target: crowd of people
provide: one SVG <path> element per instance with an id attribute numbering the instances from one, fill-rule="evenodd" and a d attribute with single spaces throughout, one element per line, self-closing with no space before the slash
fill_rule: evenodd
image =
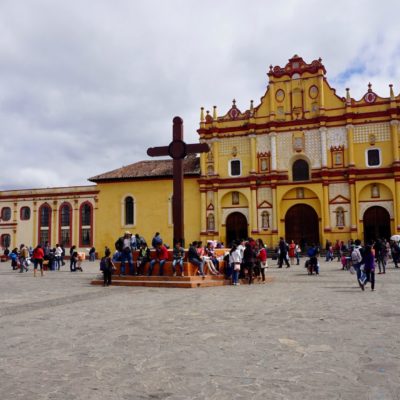
<path id="1" fill-rule="evenodd" d="M 43 276 L 45 269 L 52 271 L 60 271 L 62 267 L 66 265 L 66 250 L 64 246 L 59 244 L 52 248 L 47 241 L 44 245 L 38 244 L 35 248 L 22 244 L 18 247 L 16 247 L 10 251 L 6 246 L 3 252 L 3 257 L 11 260 L 11 266 L 14 271 L 18 271 L 21 273 L 28 272 L 32 265 L 34 276 L 37 276 L 37 270 L 40 269 L 40 275 Z M 69 266 L 71 272 L 83 271 L 82 262 L 85 258 L 85 254 L 78 252 L 77 248 L 74 244 L 69 250 Z M 93 246 L 89 251 L 89 261 L 95 261 L 96 250 Z"/>
<path id="2" fill-rule="evenodd" d="M 234 242 L 229 250 L 224 248 L 222 243 L 210 240 L 205 245 L 200 241 L 193 241 L 186 252 L 181 242 L 176 242 L 172 250 L 172 276 L 185 276 L 185 260 L 189 261 L 195 268 L 197 274 L 203 277 L 207 274 L 226 277 L 236 286 L 242 281 L 252 284 L 256 278 L 265 283 L 265 272 L 268 267 L 268 252 L 277 262 L 277 267 L 282 268 L 284 263 L 288 269 L 293 265 L 300 265 L 300 258 L 305 257 L 304 266 L 310 275 L 314 274 L 319 275 L 321 249 L 318 244 L 304 245 L 302 249 L 299 244 L 293 241 L 287 242 L 282 236 L 274 249 L 268 249 L 261 239 L 254 240 L 253 238 Z M 356 275 L 358 284 L 363 291 L 369 282 L 371 289 L 375 291 L 375 268 L 379 270 L 378 274 L 385 274 L 388 261 L 391 257 L 395 268 L 399 268 L 400 256 L 399 242 L 394 240 L 378 239 L 362 246 L 360 240 L 338 241 L 334 244 L 327 240 L 325 244 L 325 262 L 339 261 L 343 270 L 349 270 Z M 120 275 L 143 275 L 152 276 L 158 264 L 158 275 L 163 277 L 166 263 L 170 258 L 169 246 L 163 242 L 160 233 L 156 232 L 149 247 L 144 238 L 138 234 L 133 235 L 128 231 L 115 242 L 115 251 L 113 255 L 109 248 L 105 248 L 105 255 L 100 262 L 100 268 L 103 273 L 105 286 L 111 284 L 113 272 L 117 269 L 115 263 L 120 262 Z M 85 254 L 78 252 L 76 246 L 71 246 L 67 258 L 64 246 L 57 244 L 52 249 L 47 241 L 43 246 L 39 244 L 34 248 L 23 244 L 11 251 L 5 247 L 3 256 L 11 260 L 12 269 L 21 273 L 27 272 L 32 264 L 35 277 L 39 269 L 41 277 L 45 268 L 54 271 L 59 270 L 66 264 L 65 259 L 69 258 L 69 268 L 71 272 L 83 271 L 82 264 Z M 93 247 L 88 251 L 89 261 L 96 261 L 96 249 Z M 137 257 L 133 257 L 133 251 L 137 251 Z"/>

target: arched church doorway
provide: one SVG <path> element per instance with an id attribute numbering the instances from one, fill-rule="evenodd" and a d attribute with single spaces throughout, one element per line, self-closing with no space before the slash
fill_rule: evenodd
<path id="1" fill-rule="evenodd" d="M 226 245 L 230 247 L 233 241 L 243 239 L 247 239 L 248 235 L 248 223 L 246 217 L 242 213 L 238 212 L 234 212 L 229 214 L 226 220 Z"/>
<path id="2" fill-rule="evenodd" d="M 389 239 L 391 235 L 390 219 L 390 215 L 388 211 L 384 208 L 380 206 L 374 206 L 367 209 L 364 214 L 363 218 L 364 228 L 364 242 L 367 243 L 373 240 L 380 238 L 384 238 Z"/>
<path id="3" fill-rule="evenodd" d="M 307 245 L 316 244 L 320 242 L 319 237 L 319 222 L 317 213 L 311 206 L 304 204 L 298 204 L 291 207 L 287 212 L 285 218 L 285 238 L 289 243 L 292 239 L 303 248 Z"/>

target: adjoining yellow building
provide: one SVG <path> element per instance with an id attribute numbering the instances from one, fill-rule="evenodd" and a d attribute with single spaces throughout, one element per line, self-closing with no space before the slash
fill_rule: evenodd
<path id="1" fill-rule="evenodd" d="M 359 100 L 352 99 L 348 88 L 344 97 L 339 97 L 326 79 L 326 70 L 320 59 L 308 64 L 296 54 L 284 67 L 270 66 L 268 87 L 259 104 L 251 103 L 248 110 L 240 111 L 235 101 L 227 112 L 219 117 L 215 105 L 211 112 L 201 109 L 199 138 L 210 145 L 211 151 L 198 157 L 188 157 L 185 161 L 185 233 L 186 243 L 200 238 L 204 241 L 214 239 L 228 244 L 234 239 L 250 236 L 262 238 L 269 246 L 275 245 L 280 236 L 303 243 L 356 239 L 367 240 L 400 232 L 400 205 L 399 110 L 400 96 L 395 96 L 391 84 L 388 89 L 389 97 L 381 97 L 374 93 L 370 84 L 364 96 Z M 104 246 L 112 246 L 118 236 L 126 230 L 137 232 L 149 240 L 157 230 L 168 244 L 172 244 L 172 160 L 153 160 L 140 162 L 89 179 L 94 183 L 93 212 L 94 245 L 101 251 Z M 10 201 L 14 223 L 18 221 L 18 206 L 13 205 L 13 191 L 0 192 L 0 207 L 4 207 L 4 200 Z M 40 228 L 37 217 L 28 230 L 37 239 Z M 1 233 L 5 228 L 3 218 L 0 222 Z M 19 233 L 14 233 L 15 240 L 19 239 Z M 18 231 L 22 224 L 12 228 Z"/>

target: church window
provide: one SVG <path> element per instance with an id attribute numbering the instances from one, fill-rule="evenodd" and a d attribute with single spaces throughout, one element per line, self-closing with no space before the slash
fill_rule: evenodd
<path id="1" fill-rule="evenodd" d="M 59 243 L 67 247 L 70 247 L 72 242 L 71 238 L 72 224 L 72 206 L 68 203 L 64 203 L 60 206 L 59 213 Z"/>
<path id="2" fill-rule="evenodd" d="M 231 160 L 230 163 L 230 176 L 240 176 L 241 174 L 241 161 L 239 160 Z"/>
<path id="3" fill-rule="evenodd" d="M 293 177 L 293 181 L 298 181 L 309 180 L 309 166 L 307 162 L 305 160 L 299 159 L 300 160 L 296 160 L 293 164 L 292 171 Z"/>
<path id="4" fill-rule="evenodd" d="M 338 207 L 336 210 L 336 225 L 337 227 L 341 227 L 345 226 L 345 217 L 344 210 L 342 207 Z"/>
<path id="5" fill-rule="evenodd" d="M 9 221 L 11 218 L 11 213 L 12 215 L 11 208 L 9 207 L 3 207 L 1 211 L 1 220 L 4 221 Z"/>
<path id="6" fill-rule="evenodd" d="M 88 202 L 86 202 L 81 205 L 80 210 L 80 247 L 88 246 L 92 246 L 93 239 L 92 235 L 93 211 L 92 205 Z"/>
<path id="7" fill-rule="evenodd" d="M 214 214 L 210 213 L 207 217 L 207 231 L 215 231 L 215 221 Z"/>
<path id="8" fill-rule="evenodd" d="M 125 225 L 134 225 L 134 201 L 132 197 L 130 196 L 129 196 L 125 198 Z"/>
<path id="9" fill-rule="evenodd" d="M 261 223 L 262 229 L 266 230 L 267 229 L 269 228 L 269 213 L 267 211 L 263 211 L 261 215 Z"/>
<path id="10" fill-rule="evenodd" d="M 6 248 L 10 247 L 11 242 L 11 238 L 10 234 L 2 234 L 1 237 L 1 242 L 0 240 L 1 247 Z"/>
<path id="11" fill-rule="evenodd" d="M 42 204 L 39 209 L 39 235 L 38 242 L 44 246 L 47 241 L 50 245 L 51 239 L 51 211 L 52 213 L 51 207 L 47 204 Z"/>
<path id="12" fill-rule="evenodd" d="M 371 167 L 375 167 L 380 165 L 381 163 L 380 150 L 378 149 L 370 149 L 368 150 L 367 151 L 367 166 Z"/>
<path id="13" fill-rule="evenodd" d="M 29 207 L 21 207 L 20 212 L 20 219 L 23 220 L 29 220 L 31 215 L 31 211 Z"/>

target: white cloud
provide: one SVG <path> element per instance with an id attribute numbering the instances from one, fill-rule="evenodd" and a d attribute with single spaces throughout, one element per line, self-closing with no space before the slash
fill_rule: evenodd
<path id="1" fill-rule="evenodd" d="M 0 151 L 1 173 L 0 188 L 85 184 L 88 177 L 143 159 L 149 146 L 166 144 L 170 141 L 172 117 L 179 115 L 184 118 L 186 140 L 196 141 L 200 105 L 210 109 L 216 104 L 220 114 L 226 113 L 235 97 L 239 108 L 246 109 L 251 99 L 257 102 L 266 90 L 268 65 L 284 65 L 296 52 L 309 62 L 321 56 L 328 72 L 328 79 L 339 95 L 344 96 L 346 87 L 350 87 L 352 96 L 358 99 L 365 93 L 369 80 L 378 94 L 388 96 L 388 83 L 393 83 L 397 94 L 400 90 L 400 45 L 397 32 L 397 17 L 400 7 L 397 1 L 372 2 L 358 1 L 296 1 L 276 2 L 254 1 L 246 3 L 239 1 L 121 1 L 91 0 L 73 2 L 62 0 L 34 0 L 19 2 L 3 0 L 0 4 L 0 112 L 2 147 Z"/>

